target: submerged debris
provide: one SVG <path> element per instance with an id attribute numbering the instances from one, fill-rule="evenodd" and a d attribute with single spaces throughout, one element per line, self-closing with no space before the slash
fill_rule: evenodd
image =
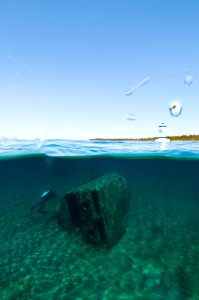
<path id="1" fill-rule="evenodd" d="M 59 208 L 58 215 L 59 224 L 62 224 L 65 229 L 67 229 L 68 219 L 68 212 L 69 212 L 72 223 L 80 228 L 85 240 L 91 244 L 105 246 L 111 248 L 125 232 L 125 208 L 128 202 L 127 184 L 125 178 L 115 173 L 110 173 L 85 184 L 74 190 L 66 194 Z"/>

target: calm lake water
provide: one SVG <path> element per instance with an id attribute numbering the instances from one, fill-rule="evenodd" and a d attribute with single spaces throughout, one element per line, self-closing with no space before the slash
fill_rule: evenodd
<path id="1" fill-rule="evenodd" d="M 111 142 L 50 140 L 41 142 L 40 140 L 24 141 L 1 139 L 0 151 L 0 267 L 1 271 L 0 284 L 0 300 L 13 299 L 91 299 L 95 300 L 106 299 L 173 299 L 177 300 L 190 299 L 199 299 L 199 183 L 199 142 L 171 142 L 166 144 L 141 142 Z M 116 173 L 125 179 L 129 190 L 128 209 L 124 212 L 125 224 L 125 232 L 112 248 L 94 246 L 85 241 L 80 228 L 73 226 L 63 229 L 57 219 L 58 208 L 67 192 L 74 191 L 82 185 L 110 173 Z M 41 213 L 36 209 L 30 209 L 41 200 L 41 194 L 48 190 L 55 190 L 57 197 L 46 203 L 45 213 Z"/>
<path id="2" fill-rule="evenodd" d="M 0 141 L 0 157 L 36 154 L 45 154 L 49 156 L 85 156 L 104 155 L 111 156 L 115 155 L 124 156 L 136 156 L 140 157 L 147 156 L 166 156 L 180 158 L 199 158 L 199 142 L 172 142 L 168 143 L 150 142 L 141 142 L 121 141 L 117 142 L 101 141 L 94 141 L 52 140 L 46 140 L 42 141 L 38 139 L 32 140 L 11 140 L 3 138 Z"/>

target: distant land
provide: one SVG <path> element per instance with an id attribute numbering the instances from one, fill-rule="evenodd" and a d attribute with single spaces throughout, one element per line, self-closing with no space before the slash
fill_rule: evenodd
<path id="1" fill-rule="evenodd" d="M 102 141 L 154 141 L 159 137 L 149 137 L 147 138 L 93 138 L 89 140 Z M 199 135 L 182 135 L 180 136 L 167 136 L 168 139 L 170 139 L 170 141 L 199 141 Z"/>

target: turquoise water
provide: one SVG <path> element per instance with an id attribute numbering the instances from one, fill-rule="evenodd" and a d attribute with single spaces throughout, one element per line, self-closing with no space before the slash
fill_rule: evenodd
<path id="1" fill-rule="evenodd" d="M 2 140 L 0 150 L 1 154 L 0 167 L 0 266 L 1 273 L 0 282 L 0 300 L 13 299 L 91 299 L 95 300 L 106 299 L 173 299 L 177 300 L 190 299 L 199 299 L 199 187 L 198 183 L 199 173 L 199 143 L 190 143 L 172 142 L 162 146 L 158 143 L 132 142 L 50 141 L 18 141 Z M 85 241 L 79 228 L 71 226 L 66 231 L 57 222 L 57 209 L 65 194 L 78 187 L 111 172 L 116 173 L 124 177 L 130 190 L 128 208 L 125 214 L 126 224 L 125 232 L 111 249 L 93 246 Z M 41 214 L 37 210 L 31 211 L 31 207 L 38 202 L 42 193 L 49 189 L 54 189 L 58 197 L 47 203 L 45 208 L 46 214 Z"/>
<path id="2" fill-rule="evenodd" d="M 117 142 L 101 141 L 93 141 L 53 140 L 46 140 L 42 141 L 38 139 L 32 140 L 17 140 L 15 139 L 11 140 L 3 138 L 0 141 L 0 158 L 8 156 L 15 156 L 35 154 L 44 154 L 50 156 L 86 156 L 103 155 L 136 156 L 140 157 L 147 156 L 166 156 L 180 158 L 199 158 L 199 142 L 172 142 L 168 143 L 150 142 L 141 142 L 121 141 Z"/>

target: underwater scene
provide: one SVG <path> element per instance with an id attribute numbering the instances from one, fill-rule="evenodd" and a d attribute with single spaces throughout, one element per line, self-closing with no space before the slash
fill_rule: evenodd
<path id="1" fill-rule="evenodd" d="M 12 147 L 11 143 L 2 143 L 1 148 L 0 171 L 0 260 L 0 300 L 32 299 L 101 300 L 127 299 L 144 300 L 167 299 L 172 300 L 199 299 L 199 144 L 186 143 L 182 144 L 170 143 L 167 149 L 157 150 L 157 143 L 90 143 L 84 144 L 72 142 L 64 154 L 64 144 L 57 146 L 51 142 L 34 150 L 33 144 Z M 84 154 L 85 149 L 89 151 L 89 155 Z"/>

